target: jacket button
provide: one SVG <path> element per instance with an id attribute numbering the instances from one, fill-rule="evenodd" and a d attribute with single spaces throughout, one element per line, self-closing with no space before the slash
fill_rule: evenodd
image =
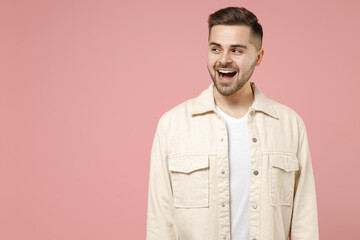
<path id="1" fill-rule="evenodd" d="M 258 175 L 258 171 L 256 169 L 254 172 L 254 175 Z"/>
<path id="2" fill-rule="evenodd" d="M 253 204 L 252 206 L 255 210 L 257 208 L 257 204 Z"/>
<path id="3" fill-rule="evenodd" d="M 225 174 L 225 171 L 223 170 L 220 172 L 223 174 Z"/>
<path id="4" fill-rule="evenodd" d="M 224 236 L 223 239 L 226 239 L 228 237 Z"/>
<path id="5" fill-rule="evenodd" d="M 225 203 L 222 203 L 222 207 L 225 207 Z"/>
<path id="6" fill-rule="evenodd" d="M 252 116 L 254 115 L 254 111 L 252 109 L 250 112 L 251 117 Z"/>
<path id="7" fill-rule="evenodd" d="M 254 143 L 258 141 L 256 140 L 258 139 L 254 138 L 252 140 Z"/>
<path id="8" fill-rule="evenodd" d="M 221 142 L 223 142 L 223 138 L 221 138 Z"/>

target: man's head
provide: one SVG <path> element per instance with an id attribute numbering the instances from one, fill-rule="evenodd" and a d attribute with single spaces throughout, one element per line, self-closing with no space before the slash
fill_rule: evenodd
<path id="1" fill-rule="evenodd" d="M 246 9 L 242 7 L 241 8 L 237 7 L 227 7 L 229 8 L 224 8 L 217 11 L 210 15 L 208 19 L 209 35 L 210 40 L 211 31 L 212 27 L 216 25 L 229 25 L 227 26 L 236 25 L 240 25 L 249 26 L 251 30 L 251 36 L 250 43 L 254 45 L 258 51 L 262 46 L 263 32 L 262 27 L 258 21 L 257 17 L 253 13 Z"/>
<path id="2" fill-rule="evenodd" d="M 219 10 L 208 17 L 209 30 L 207 67 L 215 85 L 221 95 L 228 96 L 236 92 L 246 84 L 250 78 L 254 70 L 255 66 L 259 65 L 262 59 L 264 50 L 262 48 L 262 38 L 263 34 L 261 25 L 259 24 L 256 16 L 245 8 L 230 7 Z"/>

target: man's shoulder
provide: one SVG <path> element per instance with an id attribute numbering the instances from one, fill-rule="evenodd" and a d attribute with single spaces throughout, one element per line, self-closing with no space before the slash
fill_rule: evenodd
<path id="1" fill-rule="evenodd" d="M 295 122 L 298 124 L 299 128 L 303 128 L 305 125 L 303 118 L 300 115 L 296 110 L 288 105 L 273 99 L 269 98 L 267 99 L 271 102 L 275 109 L 279 120 L 282 121 L 286 123 L 287 122 L 292 123 L 290 122 Z"/>
<path id="2" fill-rule="evenodd" d="M 167 115 L 169 117 L 174 116 L 178 116 L 176 115 L 180 114 L 184 113 L 184 111 L 190 111 L 192 107 L 193 102 L 197 100 L 196 99 L 195 97 L 184 101 L 174 106 L 165 112 L 163 115 Z"/>
<path id="3" fill-rule="evenodd" d="M 171 122 L 175 120 L 178 121 L 182 119 L 184 119 L 185 120 L 188 115 L 191 114 L 192 104 L 193 106 L 194 101 L 196 101 L 196 97 L 193 97 L 178 104 L 166 111 L 161 115 L 159 120 L 159 124 L 163 125 L 163 127 L 167 128 Z"/>
<path id="4" fill-rule="evenodd" d="M 194 103 L 197 97 L 193 97 L 178 104 L 168 110 L 162 114 L 159 120 L 159 124 L 166 128 L 170 127 L 171 122 L 186 121 L 189 115 L 191 117 L 191 111 Z M 305 124 L 303 119 L 296 110 L 288 105 L 268 97 L 267 96 L 267 101 L 269 101 L 273 106 L 275 110 L 279 120 L 285 124 L 289 123 L 290 124 L 297 124 L 300 129 L 304 128 Z"/>

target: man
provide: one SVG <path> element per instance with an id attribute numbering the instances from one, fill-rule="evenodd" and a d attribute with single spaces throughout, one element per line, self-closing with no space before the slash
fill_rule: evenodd
<path id="1" fill-rule="evenodd" d="M 198 96 L 182 103 L 165 113 L 159 120 L 151 152 L 148 199 L 147 240 L 250 240 L 300 240 L 319 240 L 315 184 L 306 129 L 302 118 L 293 110 L 286 106 L 266 97 L 254 83 L 249 81 L 255 67 L 260 64 L 264 54 L 262 46 L 262 28 L 254 14 L 244 8 L 229 7 L 218 11 L 209 16 L 209 41 L 207 65 L 213 83 Z"/>

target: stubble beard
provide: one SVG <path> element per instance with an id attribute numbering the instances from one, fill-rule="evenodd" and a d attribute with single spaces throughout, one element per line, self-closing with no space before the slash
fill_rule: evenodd
<path id="1" fill-rule="evenodd" d="M 239 73 L 240 73 L 238 70 L 238 76 L 233 81 L 231 84 L 232 85 L 222 85 L 224 84 L 218 82 L 216 78 L 216 73 L 217 75 L 216 68 L 214 74 L 210 74 L 213 82 L 219 93 L 224 96 L 229 96 L 233 94 L 242 88 L 248 81 L 251 77 L 254 71 L 256 63 L 256 60 L 251 66 L 249 70 L 242 75 L 240 79 L 239 77 Z"/>

